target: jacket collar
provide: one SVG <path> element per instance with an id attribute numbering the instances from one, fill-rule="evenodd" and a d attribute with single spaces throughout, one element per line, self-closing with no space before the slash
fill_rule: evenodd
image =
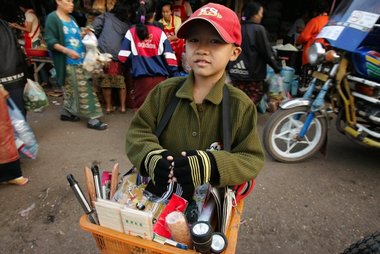
<path id="1" fill-rule="evenodd" d="M 220 78 L 207 96 L 206 95 L 205 101 L 208 101 L 216 105 L 220 104 L 223 98 L 223 88 L 225 84 L 224 82 L 226 77 L 226 76 L 225 72 L 221 78 Z M 193 101 L 193 93 L 194 75 L 192 71 L 191 70 L 188 77 L 180 89 L 177 91 L 176 96 L 180 98 L 189 99 L 187 100 Z"/>

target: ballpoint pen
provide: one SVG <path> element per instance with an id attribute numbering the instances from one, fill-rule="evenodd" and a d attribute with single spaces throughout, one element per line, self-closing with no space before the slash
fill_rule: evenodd
<path id="1" fill-rule="evenodd" d="M 93 209 L 91 208 L 82 191 L 80 187 L 72 174 L 68 174 L 70 175 L 67 175 L 67 179 L 75 195 L 82 207 L 84 211 L 88 216 L 90 221 L 94 224 L 98 224 L 99 226 L 99 223 L 97 219 Z"/>
<path id="2" fill-rule="evenodd" d="M 102 197 L 101 184 L 101 180 L 99 174 L 99 169 L 98 165 L 94 164 L 93 166 L 92 164 L 91 170 L 93 174 L 95 186 L 96 194 L 98 198 L 104 198 Z"/>

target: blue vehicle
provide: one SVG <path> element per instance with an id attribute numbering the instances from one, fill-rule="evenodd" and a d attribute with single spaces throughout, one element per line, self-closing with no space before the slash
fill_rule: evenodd
<path id="1" fill-rule="evenodd" d="M 327 134 L 329 119 L 335 119 L 337 129 L 342 133 L 361 143 L 375 147 L 380 148 L 380 21 L 380 0 L 347 0 L 341 2 L 331 17 L 329 23 L 325 26 L 317 37 L 324 39 L 325 43 L 314 43 L 308 52 L 310 64 L 316 65 L 318 70 L 313 73 L 313 78 L 302 98 L 297 98 L 284 101 L 280 104 L 280 108 L 271 116 L 264 129 L 263 143 L 268 153 L 276 160 L 282 162 L 297 162 L 308 159 L 323 148 L 327 142 Z"/>

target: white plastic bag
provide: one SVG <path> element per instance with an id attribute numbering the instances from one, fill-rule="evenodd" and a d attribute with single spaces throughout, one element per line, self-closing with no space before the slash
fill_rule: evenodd
<path id="1" fill-rule="evenodd" d="M 104 54 L 99 53 L 98 48 L 97 50 L 98 43 L 97 39 L 94 33 L 90 32 L 85 35 L 82 41 L 82 42 L 86 48 L 86 53 L 83 64 L 83 68 L 89 72 L 96 73 L 100 73 L 103 71 L 103 67 L 109 63 L 112 59 L 112 55 L 107 53 L 102 53 Z"/>
<path id="2" fill-rule="evenodd" d="M 8 106 L 8 110 L 12 125 L 14 129 L 16 142 L 18 150 L 20 151 L 28 157 L 32 159 L 36 158 L 38 151 L 38 145 L 34 134 L 32 130 L 22 114 L 16 105 L 11 98 L 8 98 L 7 101 Z"/>
<path id="3" fill-rule="evenodd" d="M 47 97 L 42 87 L 36 82 L 32 80 L 28 79 L 27 78 L 27 82 L 25 86 L 23 95 L 25 106 L 25 107 L 28 111 L 30 110 L 34 110 L 41 109 L 48 106 L 49 102 Z"/>
<path id="4" fill-rule="evenodd" d="M 98 53 L 97 50 L 98 42 L 96 37 L 94 33 L 87 33 L 82 40 L 82 42 L 86 48 L 86 52 L 85 57 L 83 63 L 83 68 L 89 72 L 93 72 L 97 67 L 98 69 L 97 62 Z"/>

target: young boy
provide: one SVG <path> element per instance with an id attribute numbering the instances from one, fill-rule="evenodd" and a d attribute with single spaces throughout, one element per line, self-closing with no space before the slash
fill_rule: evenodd
<path id="1" fill-rule="evenodd" d="M 172 187 L 172 183 L 179 184 L 174 192 L 181 194 L 184 198 L 191 200 L 195 188 L 207 182 L 214 186 L 238 185 L 255 178 L 263 166 L 264 156 L 257 130 L 257 115 L 255 107 L 251 100 L 240 90 L 225 84 L 225 69 L 229 61 L 235 60 L 241 52 L 241 32 L 239 20 L 235 13 L 227 7 L 217 4 L 209 3 L 198 10 L 179 28 L 178 37 L 186 39 L 186 58 L 192 70 L 187 78 L 172 78 L 163 82 L 154 89 L 133 119 L 127 134 L 126 148 L 129 159 L 140 171 L 141 175 L 150 176 L 152 180 L 148 185 L 148 190 L 159 196 Z M 231 151 L 223 151 L 222 109 L 223 89 L 226 85 L 230 93 L 231 130 L 232 134 Z M 179 102 L 168 123 L 161 135 L 156 137 L 154 132 L 177 85 L 182 85 L 174 95 L 179 98 Z"/>

